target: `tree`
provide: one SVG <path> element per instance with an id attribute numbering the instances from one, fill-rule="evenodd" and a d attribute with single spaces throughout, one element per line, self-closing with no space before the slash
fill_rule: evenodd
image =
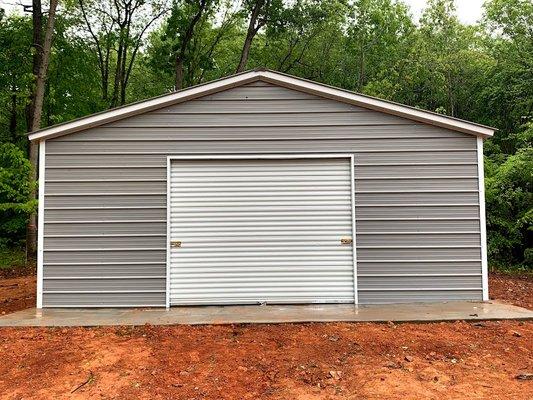
<path id="1" fill-rule="evenodd" d="M 211 0 L 188 0 L 178 1 L 174 0 L 171 15 L 167 22 L 165 30 L 165 35 L 168 39 L 170 37 L 173 43 L 172 48 L 174 60 L 175 74 L 175 90 L 179 90 L 183 87 L 184 71 L 184 66 L 196 25 L 198 24 L 203 15 L 214 2 Z"/>
<path id="2" fill-rule="evenodd" d="M 238 15 L 232 2 L 208 0 L 202 12 L 199 8 L 198 2 L 183 2 L 176 4 L 169 18 L 163 22 L 162 27 L 154 31 L 149 37 L 149 43 L 146 49 L 144 61 L 151 71 L 150 77 L 157 76 L 158 86 L 162 83 L 164 87 L 163 91 L 182 88 L 200 83 L 207 79 L 216 79 L 233 71 L 235 52 L 231 50 L 236 47 L 241 33 L 237 24 Z M 152 78 L 140 77 L 142 81 Z M 188 35 L 192 28 L 193 34 Z"/>
<path id="3" fill-rule="evenodd" d="M 32 83 L 32 57 L 28 50 L 32 42 L 32 23 L 30 18 L 16 15 L 11 15 L 3 18 L 0 24 L 0 68 L 0 142 L 7 141 L 16 144 L 26 150 L 27 140 L 22 134 L 27 131 L 27 122 L 26 107 Z"/>
<path id="4" fill-rule="evenodd" d="M 41 54 L 38 61 L 39 63 L 35 77 L 35 81 L 32 99 L 31 113 L 29 129 L 30 133 L 41 128 L 41 120 L 45 90 L 46 78 L 50 57 L 57 5 L 59 0 L 50 0 L 50 2 L 42 47 L 40 50 Z M 37 240 L 36 213 L 32 212 L 29 217 L 27 228 L 27 237 L 26 241 L 27 257 L 28 262 L 31 263 L 35 261 L 37 248 Z M 29 159 L 32 167 L 30 177 L 31 182 L 36 181 L 37 177 L 38 150 L 37 143 L 31 142 L 29 146 Z M 31 198 L 36 198 L 36 193 L 35 188 L 32 184 Z M 40 21 L 37 17 L 38 22 L 33 31 L 41 29 Z M 39 35 L 34 34 L 34 38 Z M 36 69 L 34 65 L 34 75 Z"/>
<path id="5" fill-rule="evenodd" d="M 43 43 L 42 36 L 42 28 L 43 30 L 42 21 L 43 17 L 41 0 L 32 0 L 32 7 L 31 7 L 33 30 L 32 28 L 33 38 L 32 46 L 33 48 L 33 76 L 35 77 L 38 75 L 40 66 L 42 62 Z M 33 92 L 27 107 L 27 123 L 28 127 L 31 126 L 31 122 L 34 111 L 35 104 L 34 103 Z"/>
<path id="6" fill-rule="evenodd" d="M 352 62 L 348 62 L 348 68 L 358 72 L 346 75 L 354 77 L 355 82 L 345 84 L 357 91 L 362 92 L 367 84 L 382 79 L 393 79 L 401 63 L 405 58 L 405 47 L 410 45 L 414 28 L 413 24 L 408 14 L 408 9 L 403 3 L 392 0 L 357 0 L 352 5 L 348 23 L 347 51 L 353 59 L 355 65 L 352 66 Z M 373 87 L 374 92 L 378 89 Z"/>
<path id="7" fill-rule="evenodd" d="M 533 117 L 533 4 L 527 0 L 494 0 L 486 2 L 483 26 L 487 33 L 485 49 L 494 61 L 484 80 L 484 85 L 479 95 L 479 108 L 490 110 L 483 122 L 500 127 L 499 131 L 491 141 L 493 145 L 492 149 L 497 153 L 502 152 L 510 155 L 516 151 L 515 133 L 519 131 L 521 126 Z"/>
<path id="8" fill-rule="evenodd" d="M 261 28 L 262 28 L 269 22 L 276 20 L 276 13 L 279 13 L 282 8 L 282 0 L 244 0 L 244 12 L 249 13 L 249 19 L 248 26 L 242 49 L 240 59 L 236 71 L 238 73 L 245 70 L 253 40 Z"/>
<path id="9" fill-rule="evenodd" d="M 266 26 L 264 37 L 253 61 L 255 64 L 264 65 L 282 72 L 287 72 L 304 70 L 307 65 L 306 58 L 318 50 L 314 46 L 320 45 L 323 32 L 327 31 L 330 24 L 334 26 L 341 26 L 345 13 L 345 8 L 336 0 L 299 0 L 280 10 L 275 23 L 271 23 Z M 342 39 L 342 32 L 337 32 L 338 38 Z"/>
<path id="10" fill-rule="evenodd" d="M 47 80 L 47 89 L 43 109 L 42 124 L 46 126 L 62 122 L 85 115 L 100 111 L 104 106 L 100 100 L 100 77 L 94 56 L 92 44 L 79 35 L 72 35 L 73 29 L 77 29 L 77 21 L 63 11 L 56 20 L 53 46 L 54 50 L 51 57 Z"/>
<path id="11" fill-rule="evenodd" d="M 36 68 L 34 63 L 35 86 L 32 98 L 31 119 L 29 130 L 31 132 L 40 129 L 45 89 L 45 84 L 50 58 L 54 28 L 56 11 L 58 3 L 58 0 L 51 0 L 48 13 L 44 39 L 38 60 L 38 68 Z M 41 27 L 38 21 L 34 30 L 39 30 Z M 30 155 L 30 161 L 34 164 L 34 159 Z M 34 35 L 35 39 L 38 35 Z"/>
<path id="12" fill-rule="evenodd" d="M 506 266 L 521 265 L 533 265 L 533 215 L 533 149 L 532 145 L 533 133 L 533 124 L 529 124 L 525 129 L 524 133 L 528 132 L 529 142 L 526 146 L 518 150 L 516 154 L 510 156 L 499 166 L 488 160 L 486 184 L 486 197 L 488 213 L 487 218 L 488 243 L 489 255 L 492 263 Z"/>
<path id="13" fill-rule="evenodd" d="M 32 167 L 28 160 L 25 157 L 24 152 L 14 145 L 9 143 L 0 144 L 0 248 L 17 244 L 23 239 L 25 229 L 28 217 L 28 215 L 35 212 L 37 202 L 32 195 L 35 189 L 35 181 L 30 179 Z"/>
<path id="14" fill-rule="evenodd" d="M 95 47 L 101 78 L 102 101 L 112 108 L 126 103 L 127 88 L 136 57 L 142 44 L 143 37 L 153 23 L 168 11 L 164 0 L 148 2 L 144 0 L 121 0 L 101 2 L 97 0 L 78 0 L 79 9 L 81 14 L 81 18 Z M 111 87 L 111 95 L 108 94 Z"/>

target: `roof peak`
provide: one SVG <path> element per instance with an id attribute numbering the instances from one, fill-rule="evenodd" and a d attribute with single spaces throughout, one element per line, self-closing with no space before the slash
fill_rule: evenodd
<path id="1" fill-rule="evenodd" d="M 496 129 L 490 127 L 397 103 L 368 96 L 335 87 L 267 69 L 263 67 L 253 69 L 157 97 L 134 103 L 42 129 L 29 134 L 29 140 L 43 140 L 72 133 L 161 108 L 243 85 L 260 79 L 273 84 L 358 106 L 457 131 L 483 137 L 491 137 Z"/>

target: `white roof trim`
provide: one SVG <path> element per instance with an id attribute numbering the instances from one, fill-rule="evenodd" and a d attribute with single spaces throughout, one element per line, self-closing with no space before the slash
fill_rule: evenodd
<path id="1" fill-rule="evenodd" d="M 356 93 L 314 82 L 269 70 L 252 70 L 172 93 L 99 113 L 39 130 L 29 134 L 29 140 L 43 140 L 72 133 L 118 120 L 203 96 L 255 81 L 260 80 L 324 97 L 421 122 L 482 137 L 491 137 L 497 129 L 435 113 Z"/>

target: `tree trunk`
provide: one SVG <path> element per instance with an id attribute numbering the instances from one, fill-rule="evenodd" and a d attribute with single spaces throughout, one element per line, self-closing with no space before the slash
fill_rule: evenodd
<path id="1" fill-rule="evenodd" d="M 182 40 L 179 52 L 176 57 L 175 66 L 175 90 L 179 90 L 183 88 L 184 72 L 184 61 L 188 46 L 191 40 L 194 33 L 195 26 L 199 21 L 208 4 L 207 0 L 203 0 L 199 2 L 199 7 L 196 13 L 191 20 L 188 25 Z"/>
<path id="2" fill-rule="evenodd" d="M 120 104 L 121 106 L 125 104 L 126 102 L 126 72 L 127 58 L 127 54 L 128 50 L 127 45 L 124 45 L 123 49 L 122 62 L 120 68 L 121 71 L 120 76 Z M 128 35 L 129 37 L 129 32 Z"/>
<path id="3" fill-rule="evenodd" d="M 101 79 L 101 92 L 102 100 L 106 105 L 108 102 L 108 96 L 109 74 L 109 65 L 110 45 L 108 40 L 105 40 L 105 56 L 103 50 L 102 45 L 98 37 L 93 30 L 89 21 L 85 8 L 83 0 L 77 0 L 84 19 L 85 23 L 94 42 L 96 47 Z"/>
<path id="4" fill-rule="evenodd" d="M 257 0 L 251 14 L 246 37 L 244 43 L 239 63 L 236 70 L 236 74 L 244 71 L 247 63 L 252 42 L 260 27 L 260 25 L 256 26 L 257 21 L 261 10 L 264 4 L 264 0 Z"/>
<path id="5" fill-rule="evenodd" d="M 41 63 L 43 43 L 42 42 L 42 11 L 41 0 L 32 0 L 32 14 L 33 36 L 32 43 L 33 51 L 32 70 L 35 78 L 38 74 Z M 30 129 L 33 114 L 34 104 L 34 98 L 33 93 L 30 96 L 30 100 L 26 108 L 26 120 L 27 128 Z"/>
<path id="6" fill-rule="evenodd" d="M 251 46 L 253 38 L 253 35 L 249 35 L 247 34 L 241 54 L 241 56 L 236 72 L 237 73 L 243 72 L 245 70 L 248 59 Z"/>
<path id="7" fill-rule="evenodd" d="M 120 39 L 119 46 L 117 52 L 117 57 L 114 80 L 112 97 L 111 99 L 110 108 L 116 107 L 118 103 L 121 78 L 122 54 L 123 56 L 123 32 L 121 31 L 120 35 Z"/>
<path id="8" fill-rule="evenodd" d="M 176 58 L 175 67 L 175 90 L 181 90 L 183 87 L 184 69 L 183 60 L 180 56 Z"/>
<path id="9" fill-rule="evenodd" d="M 45 89 L 46 77 L 50 58 L 52 39 L 54 30 L 55 16 L 58 0 L 51 0 L 49 10 L 44 39 L 41 58 L 37 74 L 35 78 L 35 84 L 33 96 L 33 107 L 29 132 L 38 130 L 40 128 Z M 35 263 L 37 246 L 36 237 L 37 230 L 36 223 L 37 217 L 35 212 L 30 215 L 27 228 L 26 251 L 27 263 L 31 264 Z M 32 167 L 30 177 L 31 182 L 35 182 L 37 178 L 38 144 L 34 142 L 30 142 L 30 162 Z M 36 194 L 35 186 L 32 185 L 31 194 L 31 198 L 35 198 Z"/>

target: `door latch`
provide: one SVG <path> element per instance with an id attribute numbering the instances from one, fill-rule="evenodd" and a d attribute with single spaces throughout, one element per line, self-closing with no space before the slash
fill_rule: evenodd
<path id="1" fill-rule="evenodd" d="M 171 247 L 181 247 L 182 243 L 181 241 L 171 241 Z"/>
<path id="2" fill-rule="evenodd" d="M 345 245 L 352 244 L 353 242 L 352 238 L 341 238 L 341 244 Z"/>

